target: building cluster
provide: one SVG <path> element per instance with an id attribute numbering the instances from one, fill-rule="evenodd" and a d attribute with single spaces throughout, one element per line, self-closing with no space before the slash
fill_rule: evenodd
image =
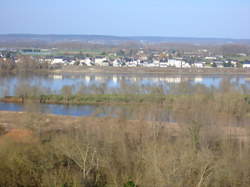
<path id="1" fill-rule="evenodd" d="M 0 62 L 4 62 L 10 59 L 14 60 L 17 64 L 20 60 L 20 56 L 28 55 L 40 63 L 46 63 L 52 66 L 102 66 L 125 67 L 156 67 L 165 68 L 169 67 L 178 68 L 208 68 L 215 67 L 219 68 L 230 67 L 237 67 L 250 68 L 250 61 L 246 61 L 242 62 L 228 58 L 226 58 L 220 55 L 201 55 L 193 53 L 184 53 L 180 55 L 175 52 L 168 52 L 156 51 L 148 53 L 141 49 L 137 51 L 137 53 L 133 55 L 119 55 L 116 53 L 112 53 L 104 55 L 94 55 L 90 56 L 80 55 L 62 55 L 58 56 L 54 55 L 39 55 L 39 50 L 35 50 L 37 51 L 24 50 L 20 53 L 14 50 L 0 50 Z M 208 54 L 206 49 L 201 51 Z M 50 54 L 47 50 L 45 54 Z M 27 51 L 30 52 L 26 55 Z"/>

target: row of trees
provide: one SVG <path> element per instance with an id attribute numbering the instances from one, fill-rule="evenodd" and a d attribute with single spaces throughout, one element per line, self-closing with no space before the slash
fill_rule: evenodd
<path id="1" fill-rule="evenodd" d="M 37 58 L 29 56 L 25 56 L 19 55 L 21 56 L 17 56 L 16 59 L 12 58 L 8 58 L 4 60 L 2 59 L 0 59 L 0 71 L 28 71 L 41 70 L 45 70 L 49 68 L 49 65 L 46 63 L 40 63 Z"/>

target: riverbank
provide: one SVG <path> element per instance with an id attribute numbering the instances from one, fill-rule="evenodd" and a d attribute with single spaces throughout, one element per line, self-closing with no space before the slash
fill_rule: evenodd
<path id="1" fill-rule="evenodd" d="M 145 74 L 158 74 L 163 76 L 166 75 L 250 75 L 250 68 L 195 68 L 171 68 L 149 67 L 112 67 L 107 66 L 109 67 L 90 66 L 92 67 L 84 66 L 63 66 L 59 68 L 47 69 L 39 70 L 41 69 L 23 70 L 0 70 L 0 73 L 5 74 L 9 73 L 16 74 L 20 73 L 25 74 L 31 73 L 46 74 L 51 74 L 49 73 L 57 74 L 70 73 L 75 74 L 75 73 L 79 74 L 83 73 L 84 74 L 90 73 L 113 74 L 140 74 L 138 75 Z"/>
<path id="2" fill-rule="evenodd" d="M 250 68 L 167 68 L 149 67 L 151 68 L 143 67 L 96 67 L 98 66 L 93 67 L 89 67 L 83 66 L 85 67 L 75 66 L 64 66 L 60 69 L 52 70 L 50 70 L 50 72 L 57 73 L 103 73 L 112 74 L 116 73 L 123 74 L 127 74 L 131 73 L 136 74 L 142 74 L 147 73 L 151 74 L 172 75 L 183 75 L 187 74 L 188 75 L 236 75 L 240 74 L 245 75 L 249 75 L 250 73 Z"/>
<path id="3" fill-rule="evenodd" d="M 168 100 L 172 100 L 171 99 L 176 96 L 170 95 L 152 95 L 136 94 L 132 95 L 114 94 L 106 94 L 98 95 L 95 94 L 91 95 L 71 95 L 67 96 L 61 95 L 52 95 L 30 96 L 23 97 L 13 96 L 7 96 L 3 98 L 0 98 L 0 102 L 13 103 L 24 103 L 30 101 L 35 103 L 52 104 L 65 104 L 84 105 L 88 104 L 90 105 L 107 104 L 105 105 L 112 104 L 145 104 L 152 103 L 157 104 L 165 102 Z"/>
<path id="4" fill-rule="evenodd" d="M 193 96 L 188 94 L 179 94 L 175 95 L 171 94 L 167 95 L 161 94 L 136 94 L 132 95 L 114 94 L 109 94 L 77 95 L 72 95 L 68 96 L 62 95 L 51 95 L 29 96 L 24 97 L 16 96 L 8 96 L 0 98 L 0 102 L 11 103 L 19 103 L 21 104 L 29 102 L 33 103 L 50 104 L 76 105 L 124 105 L 128 104 L 133 105 L 142 105 L 142 104 L 146 105 L 150 104 L 159 105 L 166 105 L 169 107 L 171 107 L 173 103 L 179 100 L 186 100 L 202 97 L 206 98 L 212 101 L 216 100 L 216 95 L 219 97 L 222 97 L 222 95 L 218 93 L 219 94 L 213 95 L 201 95 L 197 94 Z M 232 97 L 236 96 L 240 101 L 246 104 L 250 104 L 250 94 L 244 94 L 230 95 L 230 93 L 226 96 Z"/>

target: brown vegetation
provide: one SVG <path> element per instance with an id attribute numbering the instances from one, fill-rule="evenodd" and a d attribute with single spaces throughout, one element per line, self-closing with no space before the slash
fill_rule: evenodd
<path id="1" fill-rule="evenodd" d="M 45 71 L 49 70 L 49 66 L 48 63 L 42 62 L 44 63 L 40 63 L 36 57 L 30 56 L 18 55 L 17 58 L 19 60 L 17 60 L 10 58 L 4 61 L 0 59 L 0 72 L 30 72 L 34 71 L 38 72 L 41 71 Z"/>
<path id="2" fill-rule="evenodd" d="M 22 113 L 0 112 L 0 123 L 11 128 L 27 129 L 39 140 L 30 142 L 22 141 L 13 141 L 6 139 L 0 143 L 0 159 L 6 161 L 0 165 L 0 186 L 7 186 L 120 186 L 132 185 L 141 186 L 199 186 L 248 186 L 250 173 L 249 146 L 249 129 L 248 125 L 249 109 L 248 104 L 242 101 L 238 95 L 231 90 L 230 94 L 218 95 L 213 100 L 210 95 L 198 94 L 188 97 L 184 96 L 175 101 L 172 110 L 178 123 L 167 123 L 160 121 L 147 121 L 143 120 L 146 110 L 152 111 L 151 119 L 157 119 L 157 109 L 161 105 L 153 105 L 149 108 L 142 108 L 141 120 L 127 120 L 125 115 L 117 119 L 109 118 L 98 118 L 63 117 L 33 113 Z M 14 134 L 21 137 L 26 134 L 29 138 L 32 134 L 22 130 L 14 130 Z M 13 129 L 8 132 L 13 134 Z"/>
<path id="3" fill-rule="evenodd" d="M 34 108 L 27 113 L 0 112 L 0 159 L 5 161 L 0 164 L 0 186 L 78 186 L 95 187 L 108 186 L 125 187 L 138 186 L 153 187 L 177 186 L 216 187 L 238 187 L 250 185 L 250 161 L 249 157 L 250 149 L 249 133 L 250 107 L 249 89 L 243 86 L 238 87 L 223 80 L 219 88 L 208 88 L 201 85 L 194 86 L 186 84 L 175 85 L 168 93 L 177 95 L 159 103 L 153 102 L 149 105 L 138 106 L 130 102 L 131 108 L 138 107 L 137 120 L 129 120 L 129 115 L 122 114 L 115 118 L 71 117 L 40 114 Z M 161 110 L 167 110 L 176 122 L 172 123 L 165 122 L 161 115 Z M 69 97 L 73 91 L 69 88 L 64 88 L 64 94 Z M 163 93 L 160 87 L 155 93 Z"/>

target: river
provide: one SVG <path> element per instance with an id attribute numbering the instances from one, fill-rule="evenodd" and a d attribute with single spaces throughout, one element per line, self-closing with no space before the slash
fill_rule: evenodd
<path id="1" fill-rule="evenodd" d="M 0 96 L 2 97 L 8 95 L 15 95 L 16 88 L 20 85 L 25 83 L 31 85 L 38 85 L 45 88 L 52 93 L 59 93 L 64 86 L 73 86 L 77 88 L 83 85 L 87 88 L 94 86 L 98 87 L 101 85 L 105 85 L 107 92 L 108 92 L 121 87 L 124 82 L 129 85 L 146 86 L 164 86 L 177 85 L 184 82 L 187 82 L 191 84 L 200 84 L 209 87 L 219 87 L 222 80 L 225 79 L 238 86 L 243 85 L 250 88 L 250 76 L 244 75 L 172 75 L 167 76 L 154 74 L 109 74 L 99 73 L 95 74 L 91 73 L 77 74 L 64 73 L 66 74 L 45 74 L 41 75 L 31 74 L 0 75 Z M 115 116 L 121 113 L 129 113 L 130 109 L 119 106 L 100 106 L 86 105 L 80 106 L 43 104 L 38 107 L 39 112 L 43 112 L 61 115 L 84 116 L 89 116 L 93 115 L 98 117 L 107 116 Z M 28 109 L 24 105 L 9 103 L 4 103 L 0 102 L 0 110 L 15 111 L 23 111 Z M 134 116 L 130 117 L 134 119 Z"/>

